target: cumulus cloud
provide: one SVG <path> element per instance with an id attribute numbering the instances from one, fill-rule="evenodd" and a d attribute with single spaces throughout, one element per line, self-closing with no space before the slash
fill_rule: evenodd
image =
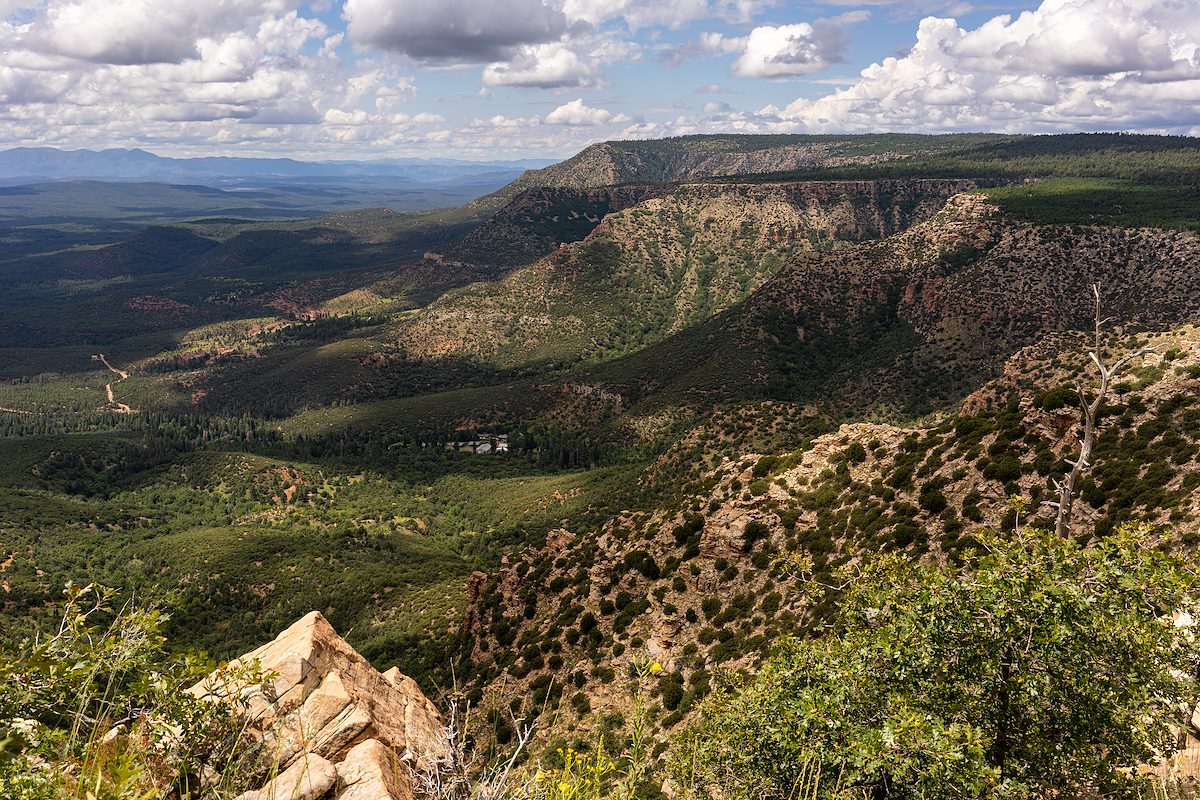
<path id="1" fill-rule="evenodd" d="M 785 132 L 793 130 L 795 126 L 777 119 L 770 119 L 759 113 L 754 113 L 729 110 L 703 116 L 679 115 L 673 119 L 662 121 L 637 121 L 618 132 L 617 139 L 646 139 L 703 134 L 740 133 L 764 133 Z"/>
<path id="2" fill-rule="evenodd" d="M 840 61 L 848 45 L 847 26 L 869 19 L 869 12 L 859 10 L 826 19 L 782 25 L 764 25 L 753 28 L 748 36 L 729 36 L 722 33 L 704 32 L 680 45 L 660 51 L 660 58 L 674 67 L 688 60 L 726 54 L 738 54 L 731 68 L 737 76 L 755 78 L 781 78 L 817 72 Z"/>
<path id="3" fill-rule="evenodd" d="M 541 124 L 541 119 L 535 116 L 523 117 L 509 117 L 505 115 L 495 115 L 486 119 L 476 119 L 472 120 L 469 127 L 473 129 L 494 129 L 509 130 L 513 129 L 535 127 Z"/>
<path id="4" fill-rule="evenodd" d="M 596 126 L 610 124 L 627 124 L 633 120 L 625 114 L 615 114 L 607 109 L 588 107 L 582 99 L 575 99 L 557 107 L 545 117 L 545 123 L 551 125 Z"/>
<path id="5" fill-rule="evenodd" d="M 48 75 L 39 70 L 26 69 L 0 64 L 0 102 L 15 107 L 25 104 L 53 102 L 67 90 L 74 82 L 72 76 L 62 73 L 53 73 Z"/>
<path id="6" fill-rule="evenodd" d="M 780 78 L 806 74 L 822 70 L 840 61 L 849 41 L 844 29 L 847 25 L 865 20 L 867 12 L 852 12 L 836 18 L 809 23 L 804 22 L 778 26 L 761 26 L 754 28 L 744 42 L 741 54 L 732 67 L 735 74 L 743 77 L 762 78 Z"/>
<path id="7" fill-rule="evenodd" d="M 8 29 L 11 45 L 98 63 L 119 64 L 177 63 L 198 56 L 198 40 L 243 29 L 249 20 L 283 12 L 296 3 L 287 0 L 270 0 L 266 3 L 255 0 L 74 0 L 67 2 L 52 0 L 41 8 L 31 22 Z"/>
<path id="8" fill-rule="evenodd" d="M 13 143 L 67 146 L 141 146 L 176 152 L 288 152 L 295 155 L 431 153 L 494 157 L 498 154 L 566 155 L 596 140 L 726 132 L 1009 130 L 1013 131 L 1117 129 L 1200 134 L 1200 15 L 1189 0 L 1043 0 L 1027 0 L 1031 9 L 965 29 L 946 13 L 921 21 L 910 50 L 866 67 L 817 73 L 843 60 L 850 26 L 866 17 L 865 7 L 900 20 L 915 9 L 949 12 L 956 0 L 831 0 L 850 12 L 827 20 L 796 18 L 797 3 L 778 0 L 771 25 L 759 20 L 770 0 L 319 0 L 342 9 L 346 32 L 312 14 L 318 4 L 301 0 L 0 0 L 0 139 Z M 691 70 L 672 80 L 657 63 L 647 63 L 636 72 L 611 66 L 637 62 L 647 52 L 674 64 L 700 57 L 722 57 L 734 76 L 767 80 L 805 79 L 811 96 L 748 113 L 723 103 L 728 92 L 707 71 Z M 536 110 L 520 107 L 510 87 L 560 93 L 580 87 L 607 88 L 614 81 L 625 102 L 645 100 L 647 121 L 611 111 L 583 90 Z M 662 81 L 663 97 L 652 95 L 651 81 Z M 662 27 L 685 31 L 660 37 Z"/>
<path id="9" fill-rule="evenodd" d="M 782 110 L 768 107 L 763 113 L 808 130 L 1002 130 L 1147 129 L 1185 132 L 1200 124 L 1200 17 L 1189 4 L 1164 0 L 1045 0 L 1036 10 L 995 18 L 973 30 L 962 29 L 953 19 L 927 18 L 920 23 L 915 44 L 906 57 L 885 59 L 864 69 L 856 84 L 817 100 L 799 99 Z"/>
<path id="10" fill-rule="evenodd" d="M 116 24 L 146 10 L 133 0 L 50 2 L 0 22 L 0 138 L 13 142 L 67 146 L 167 146 L 173 151 L 285 147 L 292 152 L 361 140 L 379 146 L 425 136 L 428 127 L 445 121 L 437 114 L 408 116 L 395 110 L 416 94 L 412 77 L 400 71 L 400 62 L 365 58 L 355 65 L 344 64 L 335 52 L 340 40 L 322 21 L 300 15 L 289 1 L 197 0 L 158 0 L 145 16 L 159 26 L 131 24 L 122 32 Z M 112 17 L 81 29 L 92 13 Z"/>
<path id="11" fill-rule="evenodd" d="M 401 52 L 419 60 L 458 63 L 482 63 L 507 59 L 519 46 L 550 42 L 558 39 L 567 29 L 567 18 L 559 4 L 542 0 L 395 0 L 346 0 L 343 12 L 350 40 L 357 44 Z"/>
<path id="12" fill-rule="evenodd" d="M 541 88 L 581 87 L 593 85 L 598 77 L 598 70 L 566 44 L 557 42 L 523 47 L 510 61 L 490 64 L 483 70 L 482 79 L 486 86 L 511 86 Z"/>

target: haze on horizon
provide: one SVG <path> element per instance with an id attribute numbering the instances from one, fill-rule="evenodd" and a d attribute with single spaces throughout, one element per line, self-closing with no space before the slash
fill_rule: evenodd
<path id="1" fill-rule="evenodd" d="M 829 0 L 809 3 L 780 0 L 90 0 L 0 0 L 0 146 L 139 147 L 161 155 L 283 156 L 306 159 L 408 157 L 484 159 L 565 157 L 598 140 L 723 132 L 786 133 L 1000 131 L 1004 132 L 1129 131 L 1200 136 L 1200 16 L 1188 0 L 1071 0 L 968 2 L 952 0 Z"/>

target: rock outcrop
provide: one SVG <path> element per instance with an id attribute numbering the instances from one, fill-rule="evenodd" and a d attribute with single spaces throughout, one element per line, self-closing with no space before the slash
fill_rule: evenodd
<path id="1" fill-rule="evenodd" d="M 530 170 L 505 187 L 472 203 L 475 208 L 498 208 L 522 191 L 541 188 L 589 189 L 619 184 L 675 182 L 721 176 L 747 175 L 872 164 L 904 157 L 902 153 L 885 150 L 865 152 L 846 141 L 818 141 L 802 135 L 715 135 L 673 139 L 667 147 L 664 141 L 644 141 L 602 142 L 589 146 L 571 158 L 541 169 Z"/>
<path id="2" fill-rule="evenodd" d="M 311 612 L 270 642 L 236 661 L 243 666 L 257 665 L 267 680 L 262 684 L 249 686 L 226 679 L 227 671 L 217 671 L 189 690 L 198 697 L 215 699 L 240 696 L 246 708 L 246 724 L 250 735 L 260 747 L 264 786 L 241 796 L 238 800 L 317 800 L 331 796 L 344 800 L 411 800 L 413 793 L 407 767 L 427 768 L 446 751 L 446 734 L 439 713 L 413 680 L 394 669 L 381 673 L 344 641 L 319 612 Z"/>
<path id="3" fill-rule="evenodd" d="M 447 295 L 407 318 L 396 329 L 396 345 L 406 358 L 467 360 L 499 367 L 527 366 L 548 359 L 570 361 L 637 351 L 740 303 L 798 254 L 847 249 L 854 243 L 886 237 L 935 217 L 950 199 L 977 186 L 966 180 L 880 180 L 876 181 L 814 181 L 774 184 L 705 184 L 626 186 L 588 190 L 542 189 L 524 193 L 445 255 L 465 263 L 523 266 L 498 281 L 481 283 Z M 586 399 L 609 408 L 622 392 L 598 386 L 601 396 Z M 829 280 L 841 287 L 845 278 L 840 273 Z"/>

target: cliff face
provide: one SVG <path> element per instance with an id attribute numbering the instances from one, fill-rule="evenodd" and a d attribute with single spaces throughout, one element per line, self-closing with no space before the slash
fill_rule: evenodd
<path id="1" fill-rule="evenodd" d="M 888 408 L 918 415 L 954 402 L 998 374 L 1008 356 L 1051 333 L 1090 327 L 1092 283 L 1104 287 L 1106 307 L 1119 322 L 1152 329 L 1183 324 L 1200 312 L 1200 238 L 1191 233 L 1082 226 L 1038 226 L 1006 218 L 980 194 L 955 196 L 938 215 L 893 237 L 831 252 L 798 253 L 748 300 L 707 323 L 636 355 L 621 375 L 649 375 L 642 388 L 670 403 L 697 391 L 732 397 L 768 397 L 784 400 L 820 401 L 855 412 Z M 595 377 L 622 387 L 623 376 L 599 370 Z"/>
<path id="2" fill-rule="evenodd" d="M 777 337 L 778 344 L 810 357 L 820 346 L 840 345 L 851 358 L 834 370 L 844 398 L 859 397 L 859 406 L 884 403 L 906 392 L 932 392 L 930 406 L 952 401 L 995 375 L 1009 355 L 1053 332 L 1089 329 L 1092 315 L 1091 285 L 1102 286 L 1106 310 L 1116 321 L 1152 330 L 1186 323 L 1200 311 L 1200 237 L 1180 232 L 1073 226 L 1036 226 L 1004 220 L 981 196 L 958 197 L 936 219 L 880 244 L 792 265 L 748 305 L 738 333 L 743 346 Z"/>
<path id="3" fill-rule="evenodd" d="M 454 244 L 444 249 L 445 257 L 457 260 L 506 268 L 522 266 L 550 253 L 561 244 L 583 240 L 610 213 L 618 212 L 652 198 L 667 196 L 676 188 L 669 185 L 627 185 L 596 188 L 536 188 L 522 191 L 482 225 Z"/>
<path id="4" fill-rule="evenodd" d="M 498 208 L 521 191 L 542 187 L 583 189 L 622 183 L 685 181 L 698 178 L 757 174 L 876 163 L 903 157 L 901 153 L 887 151 L 859 152 L 850 145 L 852 138 L 842 139 L 796 135 L 757 136 L 751 135 L 680 137 L 674 140 L 604 142 L 590 146 L 566 161 L 537 170 L 529 170 L 507 187 L 476 202 L 477 206 Z"/>
<path id="5" fill-rule="evenodd" d="M 832 250 L 896 233 L 937 214 L 948 198 L 974 186 L 965 180 L 817 182 L 763 185 L 687 184 L 676 186 L 629 186 L 581 192 L 540 190 L 523 193 L 492 221 L 466 239 L 459 251 L 481 258 L 536 252 L 587 231 L 582 241 L 559 250 L 494 284 L 477 286 L 449 295 L 406 322 L 399 331 L 399 345 L 409 354 L 429 358 L 466 356 L 509 367 L 544 359 L 569 362 L 583 356 L 612 357 L 637 350 L 691 324 L 702 321 L 746 298 L 797 252 Z"/>

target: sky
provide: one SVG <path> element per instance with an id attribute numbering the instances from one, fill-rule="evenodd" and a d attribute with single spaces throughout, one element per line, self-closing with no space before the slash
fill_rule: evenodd
<path id="1" fill-rule="evenodd" d="M 229 155 L 317 158 L 446 157 L 479 159 L 567 157 L 595 141 L 723 132 L 795 133 L 999 131 L 1004 132 L 1129 131 L 1200 135 L 1200 0 L 825 0 L 229 0 L 0 0 L 0 148 L 25 145 L 70 148 L 139 147 L 168 156 Z"/>

